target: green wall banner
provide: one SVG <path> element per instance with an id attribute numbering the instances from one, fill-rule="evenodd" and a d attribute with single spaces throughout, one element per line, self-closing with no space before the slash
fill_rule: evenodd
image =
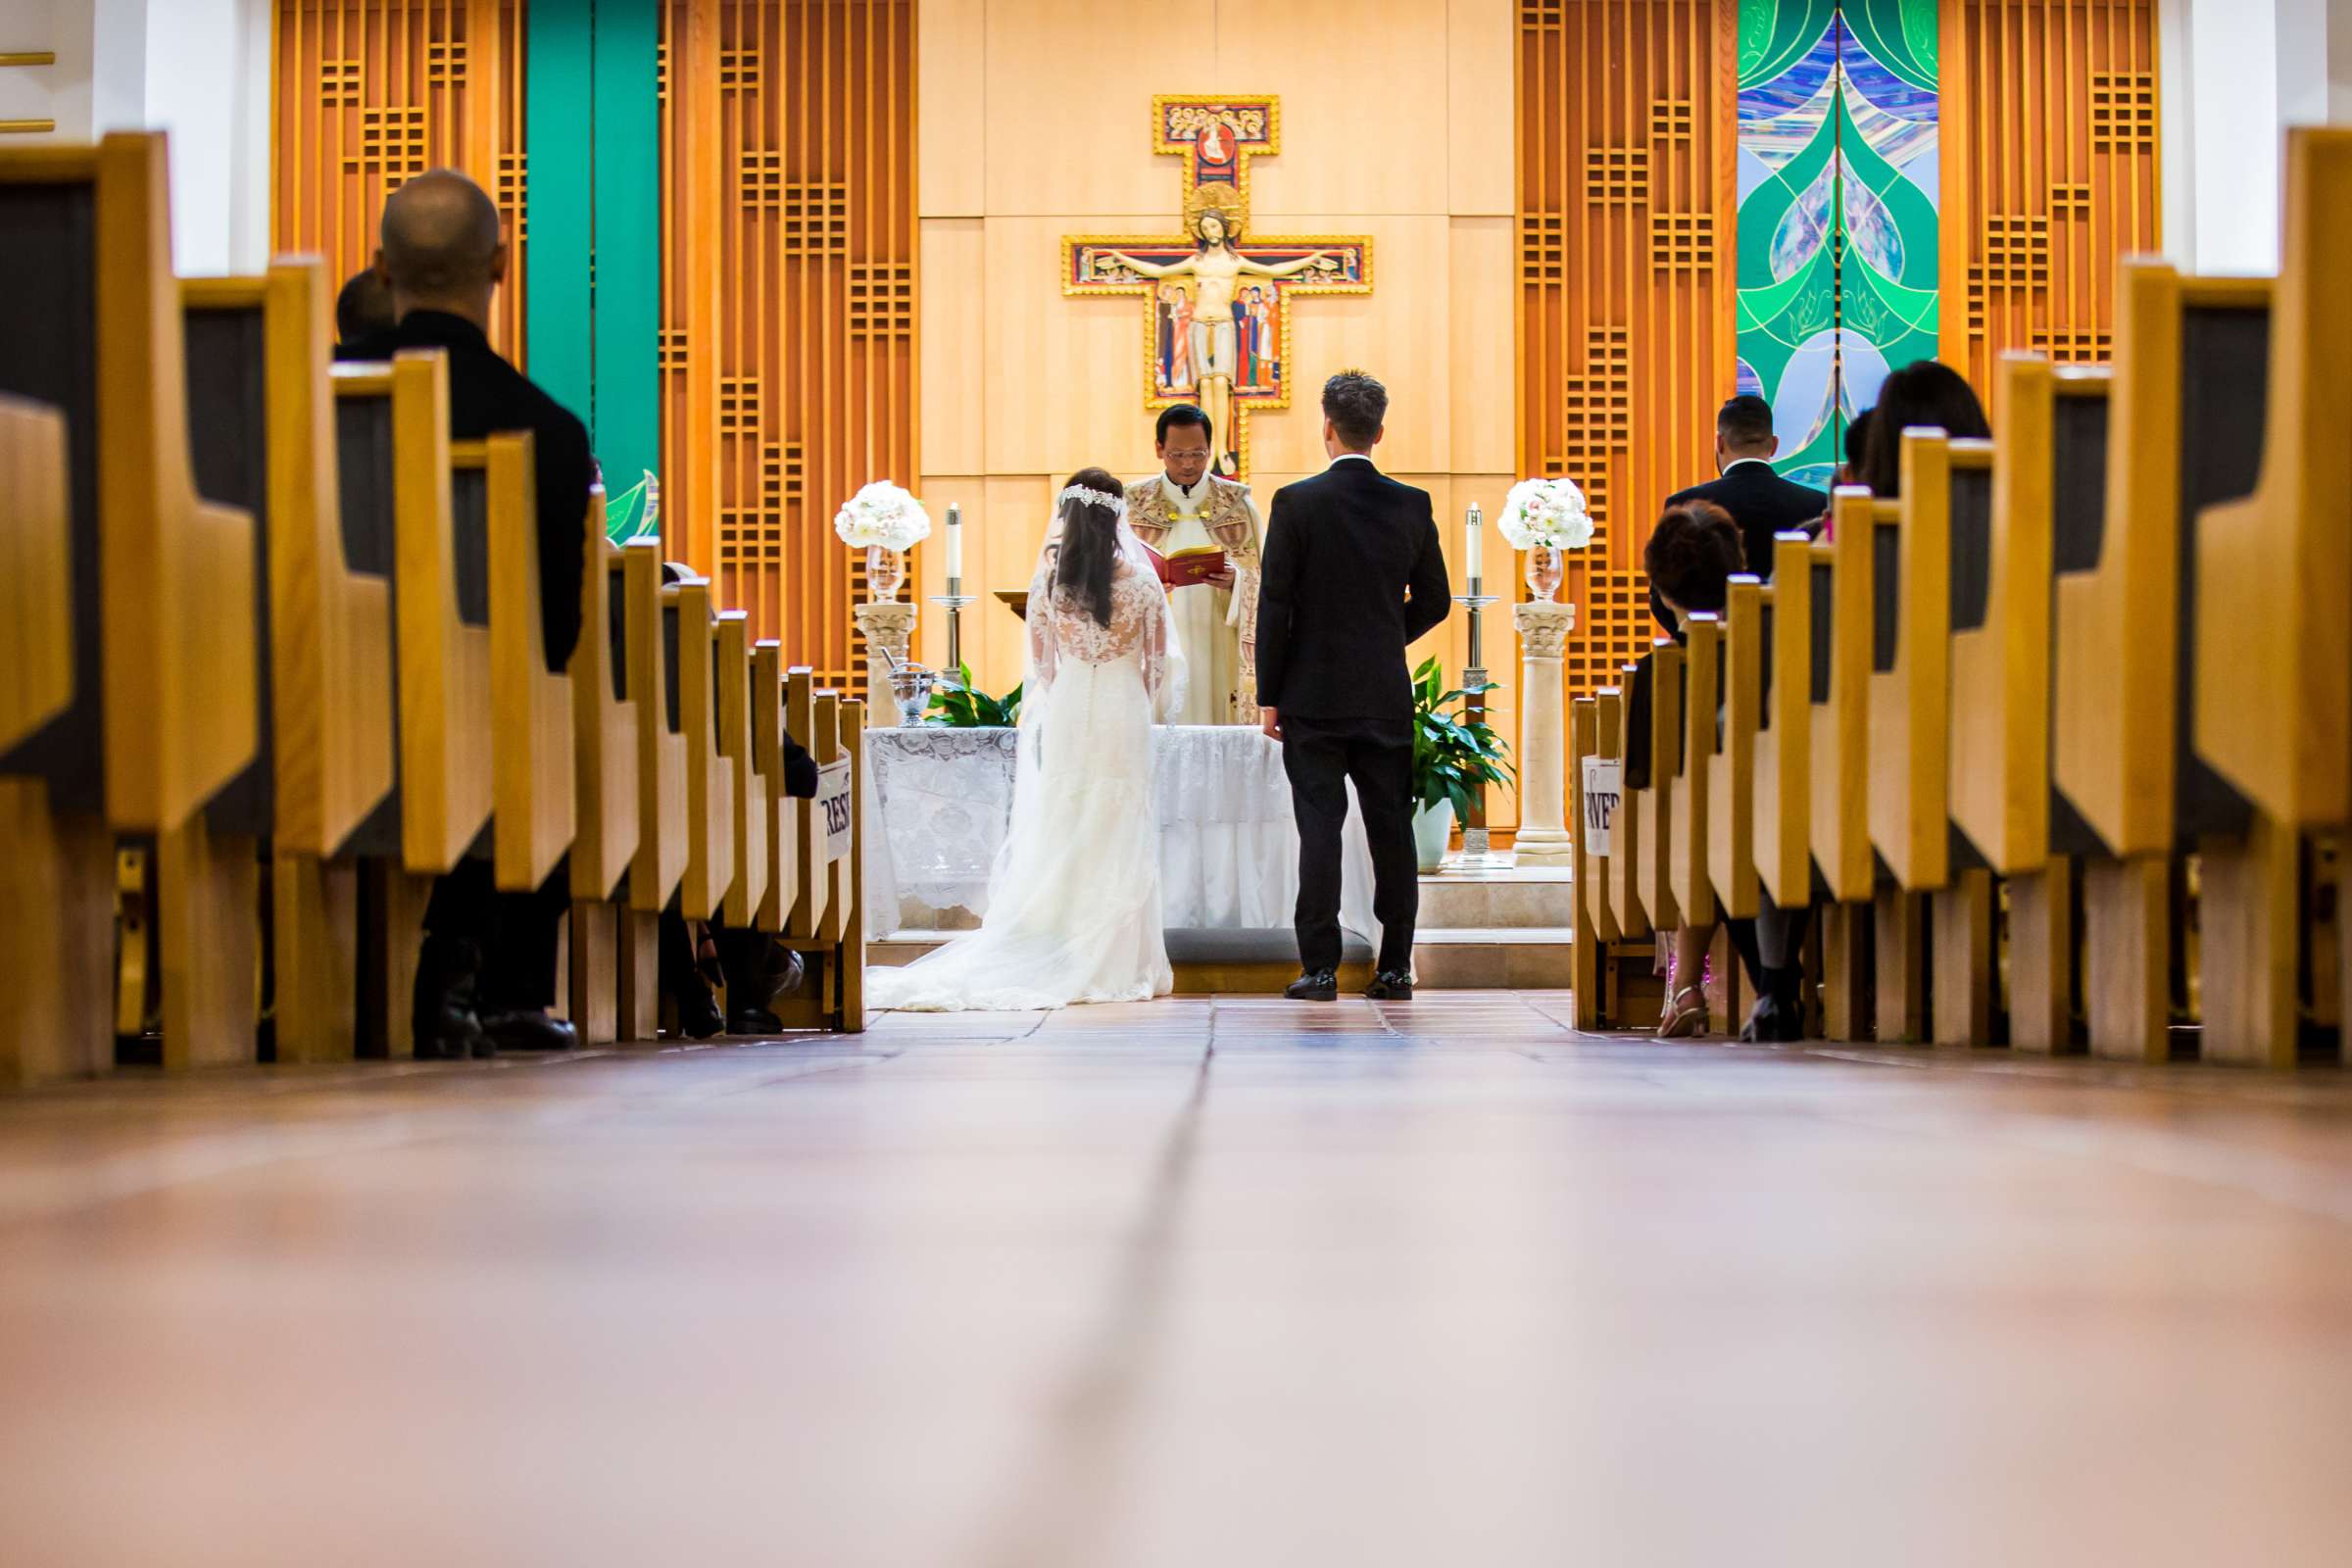
<path id="1" fill-rule="evenodd" d="M 1763 395 L 1774 407 L 1783 470 L 1806 483 L 1825 484 L 1840 459 L 1844 427 L 1872 404 L 1887 371 L 1937 352 L 1939 119 L 1936 0 L 1742 0 L 1740 16 L 1738 273 L 1739 390 Z"/>

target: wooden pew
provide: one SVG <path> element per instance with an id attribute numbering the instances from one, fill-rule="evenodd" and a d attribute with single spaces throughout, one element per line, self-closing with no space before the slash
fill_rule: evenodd
<path id="1" fill-rule="evenodd" d="M 733 611 L 721 612 L 712 634 L 719 709 L 721 758 L 728 775 L 732 813 L 731 833 L 735 854 L 732 877 L 723 902 L 724 918 L 733 928 L 753 928 L 762 907 L 771 871 L 769 837 L 774 819 L 767 779 L 761 773 L 755 730 L 755 670 L 745 612 Z"/>
<path id="2" fill-rule="evenodd" d="M 621 588 L 619 615 L 625 638 L 627 691 L 640 715 L 637 760 L 638 841 L 629 868 L 627 909 L 617 914 L 618 1029 L 620 1039 L 654 1039 L 659 1017 L 658 918 L 670 897 L 680 889 L 689 854 L 687 746 L 672 640 L 674 597 L 664 586 L 658 542 L 635 541 L 617 550 Z"/>
<path id="3" fill-rule="evenodd" d="M 1941 430 L 1913 428 L 1902 434 L 1902 495 L 1894 516 L 1879 515 L 1873 527 L 1873 661 L 1868 707 L 1871 840 L 1891 874 L 1892 888 L 1880 890 L 1880 926 L 1900 936 L 1878 953 L 1878 991 L 1904 1039 L 1926 1034 L 1941 1045 L 1992 1044 L 1996 996 L 1993 892 L 1989 873 L 1963 842 L 1955 847 L 1948 789 L 1953 762 L 1950 729 L 1950 628 L 1954 599 L 1980 592 L 1988 560 L 1994 456 L 1991 442 L 1948 439 Z M 1926 957 L 1913 931 L 1931 906 L 1934 953 Z"/>
<path id="4" fill-rule="evenodd" d="M 320 263 L 296 257 L 258 277 L 191 280 L 182 284 L 191 447 L 199 488 L 208 498 L 248 509 L 255 517 L 256 626 L 266 640 L 255 761 L 186 824 L 159 836 L 158 873 L 163 978 L 163 1062 L 168 1066 L 254 1060 L 260 1017 L 256 979 L 262 848 L 270 849 L 277 1051 L 287 1060 L 348 1057 L 352 1049 L 358 901 L 357 867 L 330 859 L 393 788 L 392 620 L 389 579 L 351 569 L 343 537 L 330 383 L 330 290 Z"/>
<path id="5" fill-rule="evenodd" d="M 2000 362 L 1997 405 L 2004 410 L 2004 433 L 1995 469 L 1984 570 L 1969 575 L 1956 542 L 1951 637 L 1949 797 L 1953 824 L 1991 870 L 2007 880 L 2010 1045 L 2019 1050 L 2048 1053 L 2073 1048 L 2075 946 L 2074 890 L 2076 858 L 2098 851 L 2097 840 L 2053 787 L 2051 758 L 2055 667 L 2053 654 L 2054 574 L 2058 561 L 2079 564 L 2095 550 L 2106 504 L 2111 375 L 2105 368 L 2054 368 L 2038 355 L 2009 354 Z"/>
<path id="6" fill-rule="evenodd" d="M 575 828 L 573 697 L 567 672 L 551 668 L 546 654 L 537 542 L 537 501 L 530 434 L 514 432 L 452 444 L 453 501 L 461 516 L 482 515 L 487 536 L 495 883 L 502 892 L 532 893 L 542 886 L 572 843 Z"/>
<path id="7" fill-rule="evenodd" d="M 796 666 L 787 675 L 785 711 L 788 730 L 808 749 L 821 771 L 818 798 L 804 814 L 800 860 L 805 872 L 786 925 L 785 944 L 808 958 L 809 978 L 801 999 L 779 999 L 776 1009 L 791 1027 L 823 1027 L 845 1032 L 863 1031 L 864 932 L 861 833 L 865 800 L 862 759 L 864 705 L 816 688 L 810 670 Z"/>
<path id="8" fill-rule="evenodd" d="M 55 408 L 66 421 L 69 568 L 51 588 L 72 603 L 72 697 L 0 755 L 0 950 L 9 953 L 10 984 L 0 988 L 0 1079 L 17 1082 L 102 1069 L 112 1060 L 107 996 L 117 833 L 153 834 L 176 828 L 250 763 L 257 740 L 259 637 L 251 615 L 219 612 L 255 600 L 252 516 L 199 500 L 191 474 L 179 302 L 172 271 L 164 137 L 130 132 L 90 147 L 53 146 L 0 151 L 0 391 Z"/>
<path id="9" fill-rule="evenodd" d="M 704 579 L 689 579 L 663 590 L 663 612 L 679 685 L 681 721 L 687 766 L 688 855 L 681 894 L 682 911 L 687 919 L 708 919 L 719 914 L 735 874 L 734 777 L 721 751 L 721 720 L 715 643 L 717 631 L 710 585 Z"/>
<path id="10" fill-rule="evenodd" d="M 1749 810 L 1752 858 L 1759 888 L 1786 908 L 1809 904 L 1813 889 L 1810 842 L 1811 703 L 1813 542 L 1802 533 L 1784 533 L 1775 539 L 1775 576 L 1754 595 L 1756 614 L 1731 616 L 1731 659 L 1735 688 L 1752 680 L 1758 692 Z"/>
<path id="11" fill-rule="evenodd" d="M 1740 574 L 1730 578 L 1722 633 L 1721 721 L 1701 733 L 1715 748 L 1708 761 L 1705 816 L 1708 873 L 1720 915 L 1731 918 L 1752 918 L 1762 906 L 1755 849 L 1755 799 L 1757 739 L 1763 711 L 1764 676 L 1762 627 L 1767 587 L 1753 575 Z"/>
<path id="12" fill-rule="evenodd" d="M 56 1070 L 98 1069 L 112 1047 L 107 1027 L 108 882 L 98 875 L 98 855 L 110 847 L 98 817 L 50 813 L 45 781 L 0 776 L 0 940 L 7 943 L 10 995 L 0 1004 L 0 1081 L 17 1082 Z M 66 419 L 52 407 L 0 396 L 0 653 L 12 677 L 0 684 L 0 755 L 4 755 L 68 710 L 73 703 L 75 654 Z M 79 824 L 89 843 L 58 835 L 57 824 Z M 72 878 L 80 869 L 94 878 L 77 889 Z"/>
<path id="13" fill-rule="evenodd" d="M 1684 922 L 1671 880 L 1672 808 L 1671 781 L 1680 757 L 1682 731 L 1684 649 L 1670 638 L 1658 637 L 1646 662 L 1637 665 L 1629 687 L 1628 756 L 1646 756 L 1646 783 L 1638 788 L 1630 781 L 1640 774 L 1628 767 L 1622 815 L 1639 829 L 1631 838 L 1634 852 L 1630 868 L 1634 895 L 1657 931 L 1677 930 Z M 1633 700 L 1647 686 L 1647 723 L 1642 723 Z"/>
<path id="14" fill-rule="evenodd" d="M 2171 895 L 2174 856 L 2246 841 L 2252 807 L 2190 747 L 2196 582 L 2189 518 L 2205 506 L 2248 493 L 2259 476 L 2273 333 L 2270 282 L 2185 277 L 2160 262 L 2134 260 L 2120 269 L 2106 497 L 2095 535 L 2077 534 L 2055 549 L 2053 782 L 2106 850 L 2083 864 L 2084 1001 L 2090 1049 L 2105 1057 L 2162 1061 L 2170 1053 L 2171 977 L 2180 946 Z M 2267 1048 L 2282 1035 L 2275 991 L 2266 1022 L 2226 1031 L 2241 1045 L 2261 1035 Z M 2278 868 L 2281 855 L 2273 835 L 2257 863 Z"/>
<path id="15" fill-rule="evenodd" d="M 1710 871 L 1710 806 L 1712 771 L 1718 737 L 1718 703 L 1723 650 L 1722 619 L 1716 614 L 1692 612 L 1686 620 L 1687 645 L 1681 662 L 1683 694 L 1678 701 L 1681 721 L 1670 739 L 1674 767 L 1663 781 L 1668 846 L 1668 892 L 1686 924 L 1710 926 L 1717 918 L 1717 903 Z"/>
<path id="16" fill-rule="evenodd" d="M 2352 450 L 2344 430 L 2343 353 L 2352 350 L 2352 301 L 2340 284 L 2345 242 L 2352 239 L 2352 128 L 2297 128 L 2288 135 L 2284 234 L 2259 478 L 2244 500 L 2204 507 L 2193 522 L 2191 546 L 2200 586 L 2194 617 L 2194 739 L 2199 755 L 2270 818 L 2291 829 L 2352 826 Z"/>
<path id="17" fill-rule="evenodd" d="M 1596 742 L 1601 756 L 1616 763 L 1620 780 L 1620 798 L 1612 827 L 1609 854 L 1599 857 L 1594 891 L 1604 923 L 1615 941 L 1636 940 L 1648 936 L 1652 927 L 1637 894 L 1634 867 L 1638 858 L 1639 824 L 1626 812 L 1622 783 L 1629 755 L 1626 698 L 1633 686 L 1635 665 L 1621 665 L 1620 685 L 1600 688 L 1596 695 Z"/>
<path id="18" fill-rule="evenodd" d="M 586 517 L 581 636 L 570 662 L 576 819 L 569 868 L 572 903 L 569 918 L 568 1011 L 584 1046 L 619 1039 L 619 923 L 624 911 L 613 902 L 637 850 L 641 825 L 638 797 L 639 727 L 653 712 L 640 708 L 627 689 L 628 652 L 620 557 L 608 536 L 605 491 L 593 488 Z"/>
<path id="19" fill-rule="evenodd" d="M 413 987 L 431 879 L 454 868 L 490 824 L 494 801 L 488 522 L 485 509 L 457 510 L 451 453 L 446 364 L 436 351 L 404 351 L 388 364 L 338 364 L 332 371 L 345 546 L 356 568 L 382 571 L 391 579 L 398 713 L 395 797 L 347 841 L 345 853 L 362 858 L 359 1045 L 364 1052 L 404 1057 L 413 1052 Z"/>
<path id="20" fill-rule="evenodd" d="M 2290 1064 L 2297 1051 L 2299 942 L 2298 833 L 2352 825 L 2352 444 L 2346 443 L 2342 355 L 2352 348 L 2352 303 L 2340 284 L 2345 243 L 2352 238 L 2352 128 L 2296 128 L 2288 137 L 2283 242 L 2259 478 L 2244 500 L 2202 508 L 2186 530 L 2194 579 L 2192 707 L 2185 715 L 2198 758 L 2252 805 L 2243 840 L 2201 842 L 2204 1048 L 2206 1057 Z M 2343 1057 L 2352 1061 L 2352 1030 L 2339 1030 Z"/>
<path id="21" fill-rule="evenodd" d="M 1601 980 L 1604 971 L 1601 949 L 1615 936 L 1613 921 L 1604 928 L 1606 906 L 1599 894 L 1602 860 L 1593 851 L 1594 817 L 1608 806 L 1588 800 L 1585 763 L 1598 754 L 1598 705 L 1594 696 L 1573 698 L 1570 707 L 1570 766 L 1572 914 L 1572 999 L 1577 1026 L 1586 1030 L 1604 1027 L 1607 1014 Z"/>
<path id="22" fill-rule="evenodd" d="M 1882 514 L 1892 516 L 1892 505 L 1876 503 L 1867 490 L 1848 487 L 1834 493 L 1831 539 L 1810 547 L 1807 563 L 1807 644 L 1808 840 L 1821 893 L 1829 902 L 1823 910 L 1824 1034 L 1835 1041 L 1867 1038 L 1873 1023 L 1864 1010 L 1871 987 L 1871 956 L 1877 934 L 1872 903 L 1876 889 L 1868 820 L 1868 685 L 1872 662 L 1874 524 Z M 1782 585 L 1784 566 L 1776 574 L 1776 594 Z"/>
<path id="23" fill-rule="evenodd" d="M 753 650 L 751 695 L 755 756 L 766 811 L 767 863 L 764 886 L 756 917 L 750 922 L 758 931 L 783 933 L 803 880 L 804 817 L 814 808 L 811 802 L 792 798 L 787 792 L 784 742 L 786 736 L 784 675 L 779 643 L 762 639 Z"/>

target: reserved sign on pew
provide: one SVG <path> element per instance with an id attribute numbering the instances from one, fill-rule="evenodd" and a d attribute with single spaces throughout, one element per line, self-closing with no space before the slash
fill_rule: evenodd
<path id="1" fill-rule="evenodd" d="M 827 862 L 841 860 L 851 848 L 853 770 L 852 759 L 844 758 L 821 766 L 815 803 L 826 832 L 824 858 Z"/>
<path id="2" fill-rule="evenodd" d="M 1618 760 L 1589 757 L 1583 758 L 1584 848 L 1586 854 L 1605 857 L 1611 854 L 1611 825 L 1621 798 L 1621 764 Z"/>

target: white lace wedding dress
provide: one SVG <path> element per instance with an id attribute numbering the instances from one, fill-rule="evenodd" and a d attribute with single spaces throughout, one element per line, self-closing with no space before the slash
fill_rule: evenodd
<path id="1" fill-rule="evenodd" d="M 1153 800 L 1152 722 L 1181 704 L 1183 662 L 1164 592 L 1140 543 L 1122 521 L 1109 625 L 1053 592 L 1051 543 L 1033 580 L 1028 605 L 1029 649 L 1010 826 L 992 869 L 983 926 L 906 966 L 868 968 L 865 1000 L 872 1008 L 939 1011 L 1051 1009 L 1075 1004 L 1149 1000 L 1171 992 L 1174 979 L 1164 947 L 1157 824 Z"/>

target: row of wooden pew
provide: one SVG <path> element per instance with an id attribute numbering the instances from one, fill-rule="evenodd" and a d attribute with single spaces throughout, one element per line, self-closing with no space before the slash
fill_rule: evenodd
<path id="1" fill-rule="evenodd" d="M 2338 918 L 2331 876 L 2338 837 L 2352 826 L 2352 298 L 2328 280 L 2352 242 L 2352 129 L 2291 134 L 2281 272 L 2276 280 L 2192 277 L 2146 259 L 2121 269 L 2113 364 L 2068 368 L 2017 354 L 1999 364 L 1994 442 L 1905 431 L 1900 500 L 1839 490 L 1826 542 L 1783 536 L 1770 582 L 1736 578 L 1724 615 L 1691 617 L 1687 649 L 1662 641 L 1651 660 L 1650 733 L 1629 733 L 1630 693 L 1611 689 L 1574 705 L 1574 753 L 1649 760 L 1649 787 L 1624 790 L 1607 850 L 1579 860 L 1578 996 L 1588 1025 L 1630 1021 L 1624 954 L 1654 930 L 1756 912 L 1763 891 L 1785 906 L 1819 900 L 1821 1026 L 1830 1038 L 1984 1044 L 2168 1060 L 2178 1019 L 2199 1018 L 2203 1059 L 2287 1065 L 2327 1039 L 2352 967 L 2352 919 Z"/>
<path id="2" fill-rule="evenodd" d="M 568 1011 L 584 1042 L 652 1038 L 658 1008 L 655 921 L 673 893 L 686 914 L 782 934 L 813 973 L 788 1023 L 860 1028 L 863 929 L 856 854 L 862 705 L 817 688 L 697 579 L 666 585 L 655 544 L 610 545 L 599 495 L 584 515 L 583 638 L 563 673 L 544 661 L 529 435 L 452 442 L 445 365 L 437 352 L 331 368 L 330 281 L 316 258 L 281 259 L 263 277 L 178 280 L 171 274 L 164 140 L 142 133 L 75 147 L 0 152 L 0 1082 L 23 1082 L 104 1069 L 156 990 L 166 1065 L 255 1060 L 266 974 L 278 1061 L 409 1053 L 411 990 L 429 880 L 471 853 L 490 857 L 500 890 L 534 890 L 569 856 Z M 130 902 L 120 948 L 135 960 L 141 920 L 154 920 L 159 975 L 118 966 L 118 867 L 152 853 L 151 904 Z M 815 803 L 784 795 L 784 735 L 808 747 L 825 780 Z"/>

